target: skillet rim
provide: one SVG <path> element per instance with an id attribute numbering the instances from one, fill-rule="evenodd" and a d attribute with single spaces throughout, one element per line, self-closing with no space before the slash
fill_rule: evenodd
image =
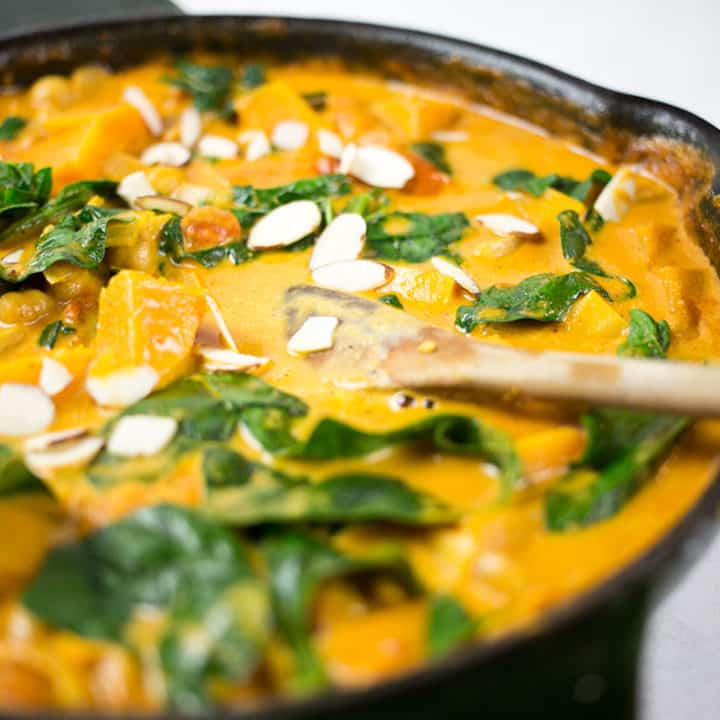
<path id="1" fill-rule="evenodd" d="M 720 193 L 720 129 L 694 113 L 668 103 L 607 88 L 535 60 L 467 40 L 424 31 L 356 21 L 299 16 L 206 14 L 192 15 L 164 13 L 79 23 L 71 22 L 33 30 L 0 35 L 0 72 L 5 53 L 49 42 L 71 43 L 74 37 L 103 32 L 131 31 L 150 24 L 181 23 L 187 33 L 192 25 L 221 25 L 226 22 L 255 24 L 282 23 L 286 36 L 300 35 L 307 29 L 336 31 L 343 35 L 370 34 L 376 43 L 399 43 L 439 58 L 451 55 L 475 67 L 489 67 L 515 79 L 528 80 L 533 89 L 561 97 L 570 96 L 570 104 L 612 118 L 646 114 L 659 115 L 658 135 L 663 124 L 677 121 L 684 127 L 682 140 L 704 151 L 716 169 L 713 192 Z M 441 682 L 459 670 L 477 667 L 539 638 L 545 638 L 585 618 L 595 610 L 631 595 L 670 564 L 692 565 L 720 528 L 720 475 L 719 471 L 682 517 L 644 551 L 598 584 L 543 614 L 532 625 L 514 630 L 495 639 L 467 646 L 436 662 L 426 662 L 418 668 L 363 688 L 325 691 L 303 700 L 273 702 L 256 711 L 221 708 L 202 715 L 180 715 L 171 711 L 132 714 L 142 720 L 166 720 L 190 717 L 222 717 L 228 720 L 289 720 L 313 717 L 317 712 L 340 711 L 347 707 L 408 692 L 428 682 Z M 50 710 L 29 713 L 0 711 L 0 720 L 55 718 L 63 720 L 121 719 L 126 714 L 86 711 Z M 494 64 L 477 62 L 480 57 L 493 60 Z M 669 132 L 665 136 L 677 140 L 678 134 Z M 587 102 L 576 102 L 583 94 Z"/>

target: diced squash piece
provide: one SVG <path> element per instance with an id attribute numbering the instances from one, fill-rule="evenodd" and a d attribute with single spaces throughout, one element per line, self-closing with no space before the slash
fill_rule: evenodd
<path id="1" fill-rule="evenodd" d="M 398 270 L 391 289 L 403 298 L 417 302 L 435 305 L 447 305 L 451 299 L 455 288 L 455 280 L 448 276 L 440 273 L 434 268 L 421 271 L 409 270 Z"/>
<path id="2" fill-rule="evenodd" d="M 698 322 L 704 294 L 710 279 L 709 270 L 704 268 L 665 266 L 657 269 L 656 273 L 660 280 L 669 310 L 667 319 L 672 329 L 682 331 L 694 328 Z"/>
<path id="3" fill-rule="evenodd" d="M 114 181 L 119 182 L 124 178 L 133 173 L 145 170 L 145 167 L 138 158 L 125 152 L 120 151 L 110 155 L 105 162 L 103 176 Z"/>
<path id="4" fill-rule="evenodd" d="M 599 293 L 592 291 L 573 305 L 566 318 L 564 325 L 565 330 L 572 333 L 580 333 L 600 338 L 613 338 L 619 336 L 626 327 L 626 321 Z"/>
<path id="5" fill-rule="evenodd" d="M 96 354 L 90 369 L 90 376 L 102 377 L 127 368 L 149 366 L 159 374 L 158 386 L 166 385 L 186 371 L 190 361 L 192 348 L 205 306 L 204 295 L 200 289 L 174 283 L 135 270 L 124 270 L 113 277 L 101 294 L 96 339 Z"/>
<path id="6" fill-rule="evenodd" d="M 521 459 L 524 473 L 526 477 L 539 476 L 560 471 L 574 461 L 578 459 L 585 445 L 585 434 L 580 428 L 569 426 L 563 426 L 531 434 L 519 439 L 516 446 Z"/>
<path id="7" fill-rule="evenodd" d="M 425 139 L 434 131 L 447 126 L 459 115 L 458 107 L 445 101 L 414 95 L 398 95 L 398 96 L 372 103 L 371 111 L 385 124 L 405 139 L 409 141 Z"/>
<path id="8" fill-rule="evenodd" d="M 314 128 L 318 123 L 318 116 L 301 96 L 286 84 L 281 82 L 271 82 L 263 85 L 236 100 L 235 108 L 239 114 L 243 127 L 247 129 L 259 129 L 271 134 L 276 124 L 282 121 L 291 120 L 305 122 Z"/>
<path id="9" fill-rule="evenodd" d="M 38 384 L 43 357 L 49 357 L 61 363 L 76 378 L 81 378 L 84 374 L 90 358 L 90 351 L 87 347 L 79 345 L 74 347 L 61 347 L 48 352 L 41 353 L 37 352 L 8 360 L 0 363 L 0 381 L 33 384 Z"/>
<path id="10" fill-rule="evenodd" d="M 379 127 L 378 119 L 369 111 L 368 104 L 354 96 L 339 95 L 333 94 L 328 97 L 327 106 L 327 116 L 332 119 L 335 128 L 344 139 L 356 138 Z"/>

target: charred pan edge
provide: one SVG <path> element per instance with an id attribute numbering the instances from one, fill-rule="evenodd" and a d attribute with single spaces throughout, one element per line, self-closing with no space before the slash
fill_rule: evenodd
<path id="1" fill-rule="evenodd" d="M 431 34 L 359 23 L 309 19 L 227 16 L 167 16 L 66 27 L 0 39 L 0 81 L 6 86 L 27 83 L 42 74 L 66 72 L 81 63 L 100 62 L 116 67 L 140 62 L 161 51 L 181 53 L 196 49 L 286 60 L 309 56 L 328 55 L 346 58 L 350 66 L 373 69 L 394 78 L 455 87 L 472 99 L 518 116 L 616 160 L 642 163 L 682 192 L 689 228 L 720 272 L 720 202 L 713 192 L 720 192 L 720 130 L 692 114 L 669 105 L 609 91 L 530 60 L 474 44 Z M 457 672 L 489 662 L 531 641 L 572 625 L 599 608 L 622 601 L 673 566 L 686 565 L 699 553 L 698 549 L 716 530 L 717 510 L 720 505 L 720 475 L 681 520 L 652 547 L 599 586 L 543 616 L 532 629 L 514 632 L 494 641 L 464 649 L 440 662 L 363 690 L 330 692 L 303 702 L 281 703 L 256 712 L 223 711 L 221 716 L 234 719 L 293 720 L 355 707 L 368 700 L 384 701 L 426 686 L 450 680 Z M 97 714 L 58 712 L 52 717 L 89 720 Z M 170 718 L 167 713 L 137 717 Z M 47 719 L 46 713 L 21 715 Z M 0 712 L 2 718 L 21 717 Z"/>

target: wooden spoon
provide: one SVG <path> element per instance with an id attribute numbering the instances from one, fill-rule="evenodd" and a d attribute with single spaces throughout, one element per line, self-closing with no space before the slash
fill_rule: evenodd
<path id="1" fill-rule="evenodd" d="M 308 355 L 308 361 L 317 364 L 338 386 L 420 389 L 470 389 L 686 414 L 698 416 L 720 416 L 720 367 L 664 360 L 636 359 L 613 356 L 549 351 L 528 351 L 484 342 L 425 324 L 408 314 L 381 303 L 348 294 L 314 286 L 294 286 L 287 290 L 284 299 L 288 336 L 292 335 L 309 316 L 335 316 L 339 321 L 332 349 Z"/>

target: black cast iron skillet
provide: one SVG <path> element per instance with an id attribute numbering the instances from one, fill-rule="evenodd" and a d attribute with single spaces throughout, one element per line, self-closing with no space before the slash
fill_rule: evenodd
<path id="1" fill-rule="evenodd" d="M 661 135 L 699 147 L 717 171 L 720 167 L 720 131 L 692 114 L 664 104 L 612 92 L 531 61 L 474 44 L 430 34 L 356 23 L 319 20 L 246 17 L 187 17 L 167 16 L 60 28 L 0 39 L 0 74 L 5 84 L 26 83 L 46 73 L 69 71 L 78 64 L 97 61 L 119 66 L 142 61 L 156 52 L 185 52 L 196 47 L 280 60 L 328 53 L 393 76 L 459 87 L 470 96 L 527 117 L 592 148 L 602 135 Z M 638 652 L 648 609 L 662 588 L 686 566 L 713 532 L 720 498 L 720 475 L 676 526 L 635 561 L 585 595 L 545 615 L 534 629 L 509 635 L 491 643 L 471 647 L 413 673 L 361 691 L 327 693 L 302 702 L 277 705 L 249 714 L 222 711 L 214 717 L 263 720 L 399 720 L 424 718 L 543 719 L 625 720 L 635 717 Z M 689 213 L 707 229 L 718 228 L 709 194 Z M 717 259 L 717 231 L 709 231 L 703 243 L 712 259 Z M 715 175 L 715 189 L 720 191 L 720 175 Z"/>

